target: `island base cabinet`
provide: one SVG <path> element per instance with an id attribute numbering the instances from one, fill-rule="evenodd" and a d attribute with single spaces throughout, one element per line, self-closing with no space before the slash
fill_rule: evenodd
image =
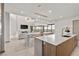
<path id="1" fill-rule="evenodd" d="M 56 47 L 55 46 L 50 44 L 46 42 L 43 42 L 42 49 L 43 47 L 42 52 L 43 56 L 53 56 L 51 55 L 55 56 L 56 54 Z"/>
<path id="2" fill-rule="evenodd" d="M 43 43 L 45 42 L 42 42 L 42 55 L 45 56 L 67 56 L 71 55 L 72 52 L 77 45 L 77 41 L 76 37 L 73 37 L 68 40 L 56 46 L 48 43 L 47 42 Z"/>
<path id="3" fill-rule="evenodd" d="M 73 46 L 74 42 L 73 38 L 63 43 L 58 46 L 57 47 L 57 56 L 66 56 L 70 55 L 74 47 Z"/>
<path id="4" fill-rule="evenodd" d="M 72 38 L 68 40 L 57 46 L 57 54 L 56 52 L 57 56 L 67 56 L 71 55 L 72 52 L 77 45 L 77 39 L 74 37 L 72 37 Z"/>

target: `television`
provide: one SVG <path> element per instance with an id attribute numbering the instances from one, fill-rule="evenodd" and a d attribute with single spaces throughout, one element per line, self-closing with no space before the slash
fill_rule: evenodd
<path id="1" fill-rule="evenodd" d="M 28 25 L 21 25 L 21 29 L 28 29 Z"/>

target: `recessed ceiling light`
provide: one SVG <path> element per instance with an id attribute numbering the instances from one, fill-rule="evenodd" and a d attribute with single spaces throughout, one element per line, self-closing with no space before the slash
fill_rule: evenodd
<path id="1" fill-rule="evenodd" d="M 23 14 L 23 11 L 19 12 L 22 14 Z"/>
<path id="2" fill-rule="evenodd" d="M 25 20 L 27 20 L 27 17 L 25 17 Z"/>
<path id="3" fill-rule="evenodd" d="M 52 13 L 52 10 L 47 11 L 50 13 Z"/>
<path id="4" fill-rule="evenodd" d="M 63 16 L 58 16 L 61 18 L 63 18 Z"/>

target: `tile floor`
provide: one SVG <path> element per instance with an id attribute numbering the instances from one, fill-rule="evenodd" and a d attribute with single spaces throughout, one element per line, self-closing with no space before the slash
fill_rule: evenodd
<path id="1" fill-rule="evenodd" d="M 25 39 L 20 39 L 22 40 L 14 39 L 16 40 L 12 40 L 11 42 L 5 44 L 5 52 L 1 54 L 0 55 L 3 56 L 33 56 L 34 54 L 34 46 L 33 48 L 34 44 L 33 41 L 35 40 L 31 39 L 30 41 L 30 44 L 28 48 L 25 44 Z"/>
<path id="2" fill-rule="evenodd" d="M 6 50 L 4 53 L 0 54 L 0 56 L 34 56 L 34 40 L 35 39 L 31 38 L 29 47 L 25 47 L 25 40 L 24 39 L 20 40 L 16 39 L 11 41 L 12 42 L 6 43 L 5 47 L 6 47 L 5 51 Z M 78 45 L 72 53 L 71 56 L 79 56 L 79 42 Z"/>

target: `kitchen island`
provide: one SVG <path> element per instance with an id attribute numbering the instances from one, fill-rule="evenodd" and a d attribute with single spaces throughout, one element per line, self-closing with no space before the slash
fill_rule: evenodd
<path id="1" fill-rule="evenodd" d="M 19 39 L 25 39 L 25 47 L 29 47 L 30 43 L 29 45 L 30 41 L 30 38 L 39 37 L 39 36 L 46 35 L 53 34 L 53 32 L 46 32 L 40 33 L 42 32 L 36 32 L 26 33 L 26 31 L 23 32 L 23 33 L 19 35 Z"/>
<path id="2" fill-rule="evenodd" d="M 78 43 L 76 36 L 78 35 L 74 35 L 76 34 L 69 36 L 71 37 L 63 37 L 59 35 L 52 34 L 50 35 L 45 35 L 38 37 L 36 37 L 34 41 L 35 43 L 34 47 L 35 47 L 34 53 L 35 51 L 35 56 L 67 56 L 71 55 L 72 52 L 77 45 L 77 41 Z"/>

